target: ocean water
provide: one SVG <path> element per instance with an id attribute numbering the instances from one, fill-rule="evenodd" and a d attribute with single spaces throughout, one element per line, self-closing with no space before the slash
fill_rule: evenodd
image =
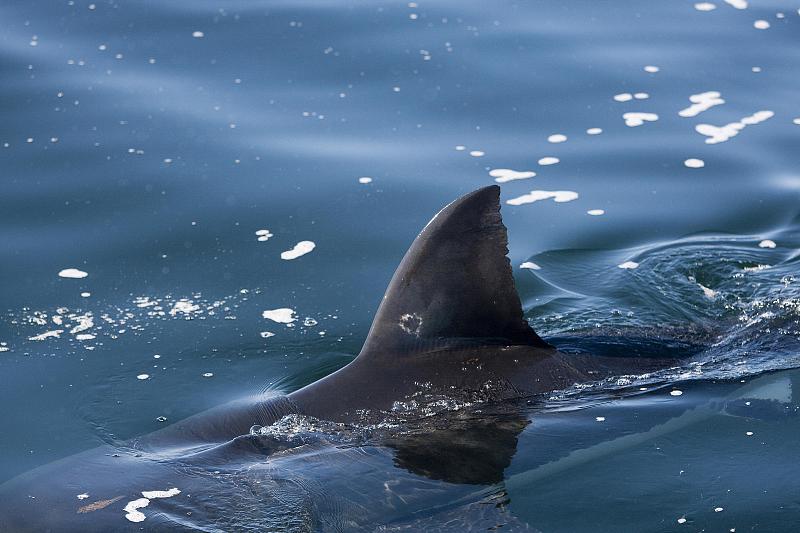
<path id="1" fill-rule="evenodd" d="M 238 494 L 223 480 L 206 503 L 238 509 L 229 523 L 195 527 L 271 531 L 482 531 L 501 526 L 508 531 L 793 531 L 800 520 L 797 454 L 800 428 L 800 291 L 796 275 L 800 245 L 800 107 L 797 96 L 799 5 L 791 2 L 503 1 L 484 2 L 180 1 L 4 1 L 0 7 L 0 234 L 3 244 L 0 263 L 0 482 L 43 464 L 106 443 L 118 443 L 227 401 L 267 390 L 290 392 L 346 364 L 358 353 L 387 283 L 411 241 L 434 213 L 461 194 L 500 180 L 511 259 L 527 318 L 540 334 L 567 352 L 679 357 L 677 367 L 654 375 L 629 376 L 554 393 L 526 406 L 501 479 L 461 478 L 419 469 L 361 427 L 346 432 L 314 420 L 293 419 L 261 436 L 289 449 L 271 463 L 263 491 Z M 478 439 L 499 449 L 503 412 Z M 264 310 L 291 308 L 297 320 L 289 325 L 263 318 Z M 314 250 L 289 260 L 280 256 L 306 240 Z"/>

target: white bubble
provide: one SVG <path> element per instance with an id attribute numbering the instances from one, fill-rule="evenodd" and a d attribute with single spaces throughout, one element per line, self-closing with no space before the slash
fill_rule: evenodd
<path id="1" fill-rule="evenodd" d="M 629 101 L 633 99 L 633 95 L 629 93 L 621 93 L 616 95 L 615 96 L 614 94 L 613 99 L 618 102 L 625 102 Z"/>
<path id="2" fill-rule="evenodd" d="M 647 72 L 650 73 L 656 73 L 660 71 L 660 67 L 652 65 L 648 65 L 642 68 Z"/>
<path id="3" fill-rule="evenodd" d="M 307 254 L 314 250 L 316 245 L 313 241 L 300 241 L 290 250 L 281 253 L 281 259 L 288 260 L 292 260 Z"/>
<path id="4" fill-rule="evenodd" d="M 255 234 L 259 242 L 264 242 L 268 240 L 275 235 L 272 233 L 267 229 L 260 229 L 255 232 Z"/>
<path id="5" fill-rule="evenodd" d="M 150 377 L 149 374 L 140 374 L 136 376 L 138 380 L 146 380 Z"/>
<path id="6" fill-rule="evenodd" d="M 200 31 L 195 31 L 192 33 L 192 37 L 197 38 L 203 38 L 204 36 L 204 32 Z"/>
<path id="7" fill-rule="evenodd" d="M 771 249 L 776 248 L 776 244 L 773 240 L 765 239 L 760 242 L 758 246 L 762 248 L 767 248 Z"/>
<path id="8" fill-rule="evenodd" d="M 178 488 L 173 488 L 165 491 L 144 491 L 141 493 L 144 497 L 149 499 L 164 498 L 169 498 L 182 493 Z"/>
<path id="9" fill-rule="evenodd" d="M 639 263 L 632 261 L 627 261 L 618 265 L 618 268 L 623 269 L 634 269 L 638 268 L 639 264 Z"/>
<path id="10" fill-rule="evenodd" d="M 478 150 L 474 150 L 469 152 L 469 155 L 473 157 L 482 157 L 486 154 L 484 153 L 486 152 Z"/>
<path id="11" fill-rule="evenodd" d="M 747 0 L 724 0 L 726 3 L 735 8 L 738 9 L 742 10 L 747 8 L 748 6 Z"/>
<path id="12" fill-rule="evenodd" d="M 597 127 L 593 127 L 586 130 L 587 135 L 598 135 L 602 133 L 603 132 L 602 128 Z"/>
<path id="13" fill-rule="evenodd" d="M 702 2 L 694 4 L 695 9 L 699 11 L 703 11 L 706 12 L 714 10 L 717 6 L 715 4 L 708 2 Z"/>
<path id="14" fill-rule="evenodd" d="M 208 378 L 213 377 L 214 374 L 211 372 L 207 372 L 202 374 L 203 377 Z"/>
<path id="15" fill-rule="evenodd" d="M 294 322 L 296 319 L 294 310 L 290 308 L 277 308 L 279 309 L 268 310 L 262 311 L 262 317 L 266 319 L 271 320 L 275 322 L 288 324 Z"/>
<path id="16" fill-rule="evenodd" d="M 358 178 L 358 182 L 361 184 L 368 184 L 372 182 L 373 180 L 373 178 L 367 176 L 363 176 Z"/>
<path id="17" fill-rule="evenodd" d="M 89 273 L 73 268 L 67 268 L 59 271 L 58 276 L 64 278 L 81 279 L 87 277 Z"/>
<path id="18" fill-rule="evenodd" d="M 592 209 L 587 211 L 587 214 L 593 216 L 600 216 L 605 214 L 605 211 L 602 209 Z"/>
<path id="19" fill-rule="evenodd" d="M 712 107 L 719 105 L 724 104 L 725 100 L 721 98 L 721 94 L 717 91 L 709 91 L 691 95 L 689 99 L 692 105 L 678 112 L 679 116 L 688 118 L 696 116 Z"/>
<path id="20" fill-rule="evenodd" d="M 594 419 L 599 422 L 603 422 L 607 419 L 606 418 L 602 416 L 598 416 Z"/>
<path id="21" fill-rule="evenodd" d="M 757 20 L 753 23 L 754 28 L 761 30 L 765 30 L 770 28 L 770 24 L 768 21 L 764 20 Z"/>
<path id="22" fill-rule="evenodd" d="M 507 200 L 507 204 L 516 206 L 535 202 L 543 200 L 552 199 L 558 203 L 570 202 L 578 198 L 578 193 L 574 191 L 556 191 L 534 190 L 527 194 Z"/>
<path id="23" fill-rule="evenodd" d="M 623 118 L 625 123 L 628 127 L 635 127 L 640 126 L 646 122 L 653 122 L 659 119 L 658 115 L 654 113 L 636 112 L 629 112 L 623 114 Z"/>
<path id="24" fill-rule="evenodd" d="M 542 166 L 547 166 L 556 164 L 560 162 L 560 159 L 556 157 L 548 156 L 542 158 L 538 160 L 538 164 Z"/>
<path id="25" fill-rule="evenodd" d="M 494 169 L 490 170 L 489 175 L 495 178 L 495 182 L 500 183 L 505 183 L 511 181 L 531 178 L 537 175 L 532 171 L 518 171 L 510 169 L 500 168 L 502 169 Z"/>
<path id="26" fill-rule="evenodd" d="M 553 134 L 548 137 L 548 142 L 553 143 L 562 143 L 567 141 L 567 136 L 562 134 Z"/>
<path id="27" fill-rule="evenodd" d="M 684 393 L 680 390 L 679 390 L 675 389 L 677 390 L 672 390 L 670 393 L 671 396 L 680 396 Z"/>
<path id="28" fill-rule="evenodd" d="M 752 115 L 744 117 L 737 122 L 729 123 L 723 126 L 716 126 L 708 124 L 699 124 L 695 126 L 695 131 L 709 138 L 705 139 L 705 144 L 715 144 L 728 141 L 731 138 L 739 134 L 746 126 L 758 124 L 767 120 L 774 116 L 774 112 L 769 110 L 763 110 L 757 112 Z"/>
<path id="29" fill-rule="evenodd" d="M 703 168 L 705 165 L 704 161 L 700 159 L 694 158 L 689 158 L 684 161 L 684 165 L 689 168 Z"/>

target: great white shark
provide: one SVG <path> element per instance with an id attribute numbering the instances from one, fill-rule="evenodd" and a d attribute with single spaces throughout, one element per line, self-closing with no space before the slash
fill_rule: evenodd
<path id="1" fill-rule="evenodd" d="M 288 415 L 303 415 L 333 422 L 375 422 L 389 417 L 398 406 L 412 406 L 425 397 L 460 397 L 487 404 L 525 398 L 617 374 L 648 371 L 674 365 L 676 360 L 563 354 L 539 337 L 525 319 L 507 255 L 507 231 L 500 217 L 500 187 L 489 186 L 470 193 L 445 206 L 417 236 L 392 278 L 359 356 L 341 369 L 288 395 L 248 397 L 185 419 L 162 430 L 119 445 L 106 445 L 45 465 L 0 485 L 0 532 L 210 530 L 195 524 L 216 522 L 212 510 L 203 511 L 209 490 L 208 474 L 219 465 L 247 455 L 267 454 L 252 437 L 251 426 L 268 426 Z M 507 466 L 524 423 L 514 419 L 457 429 L 461 436 L 478 433 L 489 436 L 489 446 L 452 447 L 452 438 L 430 435 L 414 440 L 392 439 L 386 444 L 397 451 L 398 464 L 423 475 L 465 483 L 495 482 Z M 451 464 L 458 464 L 458 475 L 446 472 Z"/>

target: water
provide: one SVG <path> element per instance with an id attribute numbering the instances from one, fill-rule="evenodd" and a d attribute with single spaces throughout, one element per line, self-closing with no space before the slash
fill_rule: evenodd
<path id="1" fill-rule="evenodd" d="M 526 424 L 500 481 L 457 484 L 407 464 L 363 427 L 342 442 L 324 422 L 302 421 L 272 437 L 290 450 L 271 463 L 271 479 L 228 527 L 299 530 L 460 530 L 505 524 L 513 530 L 790 530 L 800 517 L 796 489 L 798 318 L 798 134 L 795 81 L 800 55 L 794 45 L 800 26 L 797 6 L 771 0 L 739 9 L 719 0 L 714 11 L 698 11 L 691 2 L 395 2 L 76 2 L 6 2 L 0 8 L 3 121 L 0 125 L 2 273 L 0 480 L 102 443 L 116 443 L 252 392 L 295 389 L 347 363 L 360 348 L 385 286 L 408 244 L 435 211 L 462 193 L 493 182 L 491 168 L 537 172 L 535 177 L 503 183 L 504 202 L 537 190 L 577 192 L 572 201 L 503 204 L 513 265 L 531 262 L 542 268 L 515 271 L 527 315 L 538 332 L 567 351 L 646 355 L 681 354 L 686 363 L 662 375 L 626 378 L 559 393 L 524 411 Z M 694 126 L 731 124 L 763 111 L 732 138 L 710 145 Z M 678 115 L 694 95 L 717 90 L 725 101 L 691 118 Z M 290 307 L 300 320 L 291 327 L 262 318 L 262 311 Z M 315 250 L 294 260 L 280 259 L 300 241 L 314 241 Z M 657 120 L 627 127 L 623 113 L 656 113 Z M 89 273 L 84 279 L 58 277 L 68 267 Z M 274 236 L 260 242 L 255 232 L 266 229 Z M 567 135 L 567 142 L 547 142 L 553 134 Z M 543 157 L 558 157 L 558 164 L 539 165 Z M 234 500 L 207 498 L 223 508 Z M 59 337 L 29 340 L 60 329 Z M 308 443 L 297 449 L 297 430 Z"/>

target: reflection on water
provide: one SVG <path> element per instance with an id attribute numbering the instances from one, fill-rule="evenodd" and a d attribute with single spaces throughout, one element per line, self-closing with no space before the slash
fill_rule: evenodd
<path id="1" fill-rule="evenodd" d="M 790 530 L 800 514 L 791 495 L 796 434 L 798 343 L 798 117 L 794 86 L 799 57 L 793 45 L 800 21 L 796 9 L 779 2 L 722 1 L 656 4 L 631 0 L 609 5 L 587 1 L 518 3 L 410 2 L 96 2 L 73 0 L 61 2 L 6 2 L 0 7 L 2 94 L 0 228 L 3 307 L 0 323 L 1 480 L 101 443 L 113 445 L 252 392 L 293 390 L 345 364 L 358 351 L 390 275 L 420 227 L 446 202 L 483 184 L 501 183 L 510 250 L 527 316 L 540 333 L 568 352 L 647 357 L 680 356 L 686 362 L 658 374 L 625 376 L 541 398 L 509 418 L 487 413 L 426 433 L 427 426 L 382 439 L 341 442 L 316 425 L 278 446 L 282 453 L 215 473 L 198 470 L 220 488 L 198 496 L 207 515 L 176 497 L 153 500 L 151 510 L 174 506 L 187 528 L 217 520 L 231 529 L 283 527 L 287 530 L 466 531 L 506 524 L 506 529 L 666 531 L 678 528 Z M 246 510 L 234 518 L 225 512 L 236 501 Z"/>

